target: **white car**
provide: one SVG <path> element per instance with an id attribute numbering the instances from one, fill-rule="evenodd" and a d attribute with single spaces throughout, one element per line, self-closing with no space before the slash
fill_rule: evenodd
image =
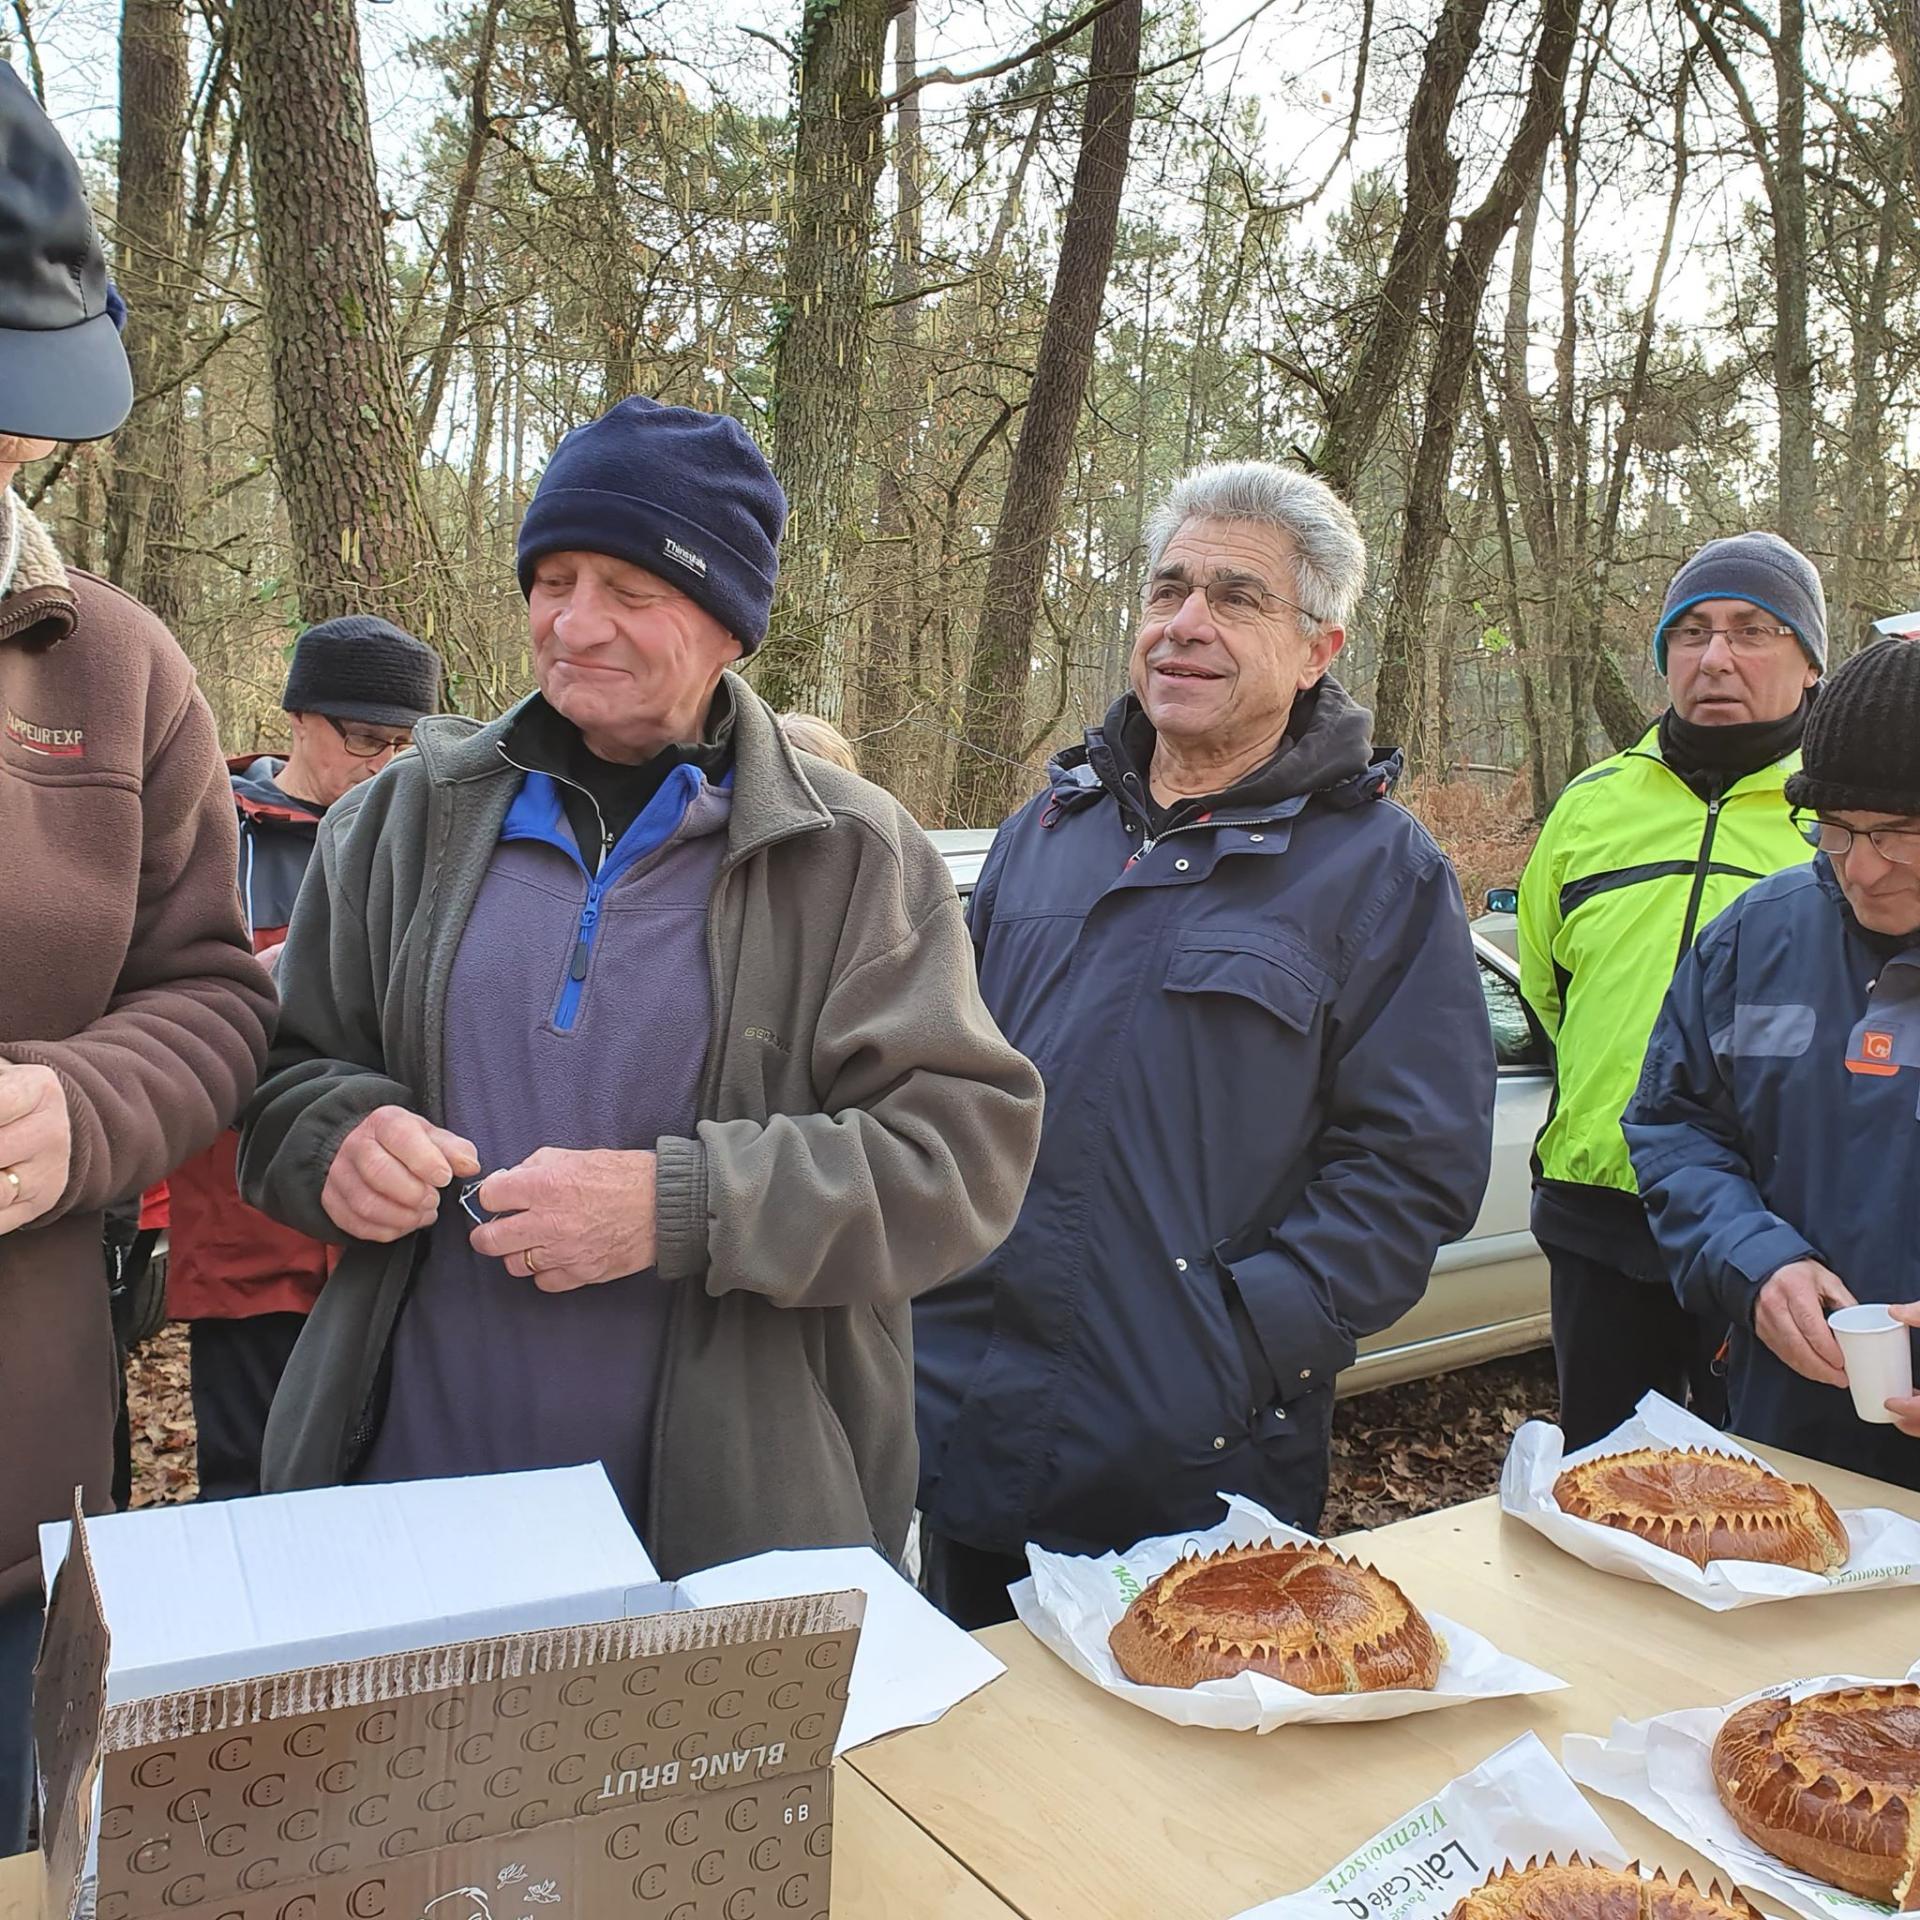
<path id="1" fill-rule="evenodd" d="M 1476 927 L 1473 941 L 1499 1065 L 1491 1176 L 1479 1216 L 1468 1236 L 1441 1249 L 1425 1297 L 1392 1327 L 1362 1342 L 1357 1360 L 1339 1379 L 1343 1395 L 1454 1369 L 1545 1344 L 1550 1336 L 1547 1264 L 1529 1229 L 1532 1148 L 1548 1112 L 1552 1083 L 1549 1046 L 1519 991 L 1515 960 Z M 963 898 L 972 893 L 994 837 L 992 830 L 935 830 L 929 837 L 941 853 Z"/>

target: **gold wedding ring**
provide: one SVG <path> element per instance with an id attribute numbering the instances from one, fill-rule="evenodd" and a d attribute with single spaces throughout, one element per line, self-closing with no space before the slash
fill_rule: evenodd
<path id="1" fill-rule="evenodd" d="M 529 1277 L 535 1277 L 537 1270 L 533 1255 L 533 1250 L 529 1249 L 524 1255 L 528 1270 Z"/>

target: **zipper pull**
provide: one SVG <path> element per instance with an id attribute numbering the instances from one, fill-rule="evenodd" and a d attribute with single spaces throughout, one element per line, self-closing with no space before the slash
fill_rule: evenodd
<path id="1" fill-rule="evenodd" d="M 590 888 L 588 897 L 581 914 L 575 947 L 569 970 L 569 978 L 577 983 L 586 979 L 592 932 L 598 916 L 597 888 Z"/>

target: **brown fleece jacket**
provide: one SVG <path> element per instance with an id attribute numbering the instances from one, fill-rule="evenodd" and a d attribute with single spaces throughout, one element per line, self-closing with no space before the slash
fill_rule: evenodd
<path id="1" fill-rule="evenodd" d="M 0 1062 L 50 1066 L 65 1089 L 73 1137 L 69 1182 L 56 1205 L 25 1228 L 0 1236 L 0 1602 L 38 1585 L 36 1526 L 69 1512 L 74 1487 L 84 1486 L 89 1511 L 106 1507 L 116 1389 L 99 1216 L 105 1204 L 139 1192 L 212 1140 L 236 1115 L 255 1084 L 274 1020 L 274 989 L 248 947 L 235 890 L 236 819 L 211 717 L 182 650 L 152 614 L 99 579 L 65 570 L 45 533 L 15 500 L 22 536 L 18 568 L 0 600 Z"/>

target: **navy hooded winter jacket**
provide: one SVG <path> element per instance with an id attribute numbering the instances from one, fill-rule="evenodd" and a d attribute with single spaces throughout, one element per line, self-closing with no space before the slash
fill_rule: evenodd
<path id="1" fill-rule="evenodd" d="M 1808 1381 L 1781 1362 L 1752 1332 L 1759 1289 L 1781 1266 L 1812 1256 L 1837 1274 L 1860 1301 L 1910 1302 L 1920 1297 L 1920 949 L 1864 932 L 1851 915 L 1827 856 L 1758 883 L 1713 921 L 1673 978 L 1624 1127 L 1654 1232 L 1683 1305 L 1733 1320 L 1729 1378 L 1732 1427 L 1744 1436 L 1920 1489 L 1920 1440 L 1857 1419 L 1848 1390 Z"/>
<path id="2" fill-rule="evenodd" d="M 1218 1520 L 1217 1490 L 1239 1490 L 1312 1527 L 1324 1500 L 1334 1380 L 1362 1336 L 1389 1325 L 1422 1296 L 1437 1247 L 1469 1228 L 1487 1181 L 1496 1068 L 1461 892 L 1446 861 L 1412 817 L 1387 799 L 1399 756 L 1373 754 L 1368 713 L 1330 680 L 1295 707 L 1297 738 L 1211 814 L 1149 836 L 1144 784 L 1152 730 L 1130 697 L 1052 767 L 1052 787 L 1003 826 L 974 893 L 970 916 L 985 1000 L 1004 1032 L 1043 1072 L 1048 1104 L 1037 1166 L 1017 1225 L 997 1254 L 915 1305 L 922 1506 L 935 1530 L 977 1548 L 1014 1554 L 1030 1540 L 1063 1550 L 1103 1550 Z"/>

